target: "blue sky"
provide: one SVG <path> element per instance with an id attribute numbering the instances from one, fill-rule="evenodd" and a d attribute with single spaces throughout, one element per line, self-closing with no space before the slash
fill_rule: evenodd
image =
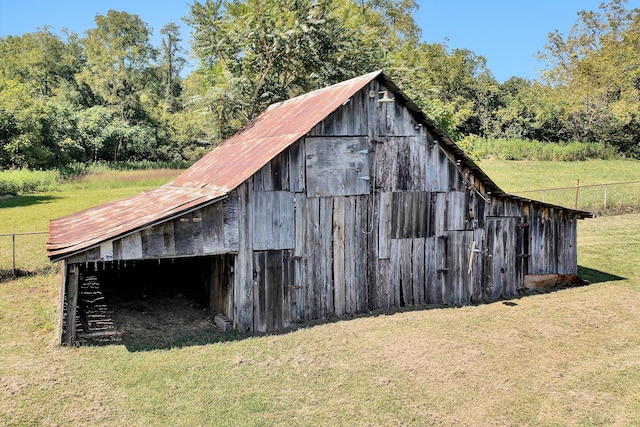
<path id="1" fill-rule="evenodd" d="M 565 34 L 574 23 L 580 10 L 596 10 L 603 0 L 417 0 L 421 7 L 415 19 L 422 29 L 423 39 L 428 42 L 442 42 L 447 38 L 449 48 L 465 48 L 487 58 L 487 65 L 500 82 L 514 75 L 532 79 L 539 77 L 540 64 L 534 56 L 539 51 L 543 49 L 549 32 L 556 28 Z M 82 35 L 84 31 L 95 26 L 94 18 L 97 13 L 104 14 L 110 9 L 121 10 L 136 14 L 154 30 L 153 44 L 158 45 L 160 40 L 159 31 L 167 22 L 174 22 L 182 26 L 182 37 L 188 45 L 189 28 L 179 19 L 187 14 L 191 1 L 138 0 L 0 0 L 0 36 L 17 35 L 34 31 L 47 25 L 58 31 L 65 27 Z M 640 8 L 640 0 L 628 0 L 628 8 Z"/>

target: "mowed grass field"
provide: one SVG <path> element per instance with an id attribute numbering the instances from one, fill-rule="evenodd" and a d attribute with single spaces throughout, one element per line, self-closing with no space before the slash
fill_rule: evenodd
<path id="1" fill-rule="evenodd" d="M 164 350 L 130 352 L 124 345 L 58 347 L 56 338 L 59 274 L 46 274 L 0 283 L 0 425 L 212 426 L 318 426 L 516 426 L 640 426 L 640 249 L 640 214 L 630 214 L 585 220 L 579 223 L 579 265 L 592 284 L 477 306 L 383 313 L 308 327 L 293 332 Z M 172 177 L 172 172 L 160 178 L 141 177 L 135 173 L 120 181 L 121 174 L 63 185 L 61 191 L 36 195 L 39 199 L 14 198 L 0 201 L 0 232 L 45 230 L 48 219 L 158 186 Z M 519 161 L 483 166 L 504 190 L 542 187 L 530 178 L 526 187 L 516 186 L 522 166 Z M 590 170 L 610 169 L 614 181 L 620 162 L 599 163 Z M 574 164 L 543 165 L 545 180 L 554 170 L 565 170 Z M 640 175 L 640 162 L 634 165 Z"/>

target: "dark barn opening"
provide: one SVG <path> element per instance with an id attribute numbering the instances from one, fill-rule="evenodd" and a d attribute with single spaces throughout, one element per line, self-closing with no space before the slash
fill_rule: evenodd
<path id="1" fill-rule="evenodd" d="M 219 334 L 214 319 L 217 314 L 228 315 L 232 303 L 233 255 L 218 255 L 203 257 L 124 261 L 92 262 L 78 265 L 79 287 L 76 320 L 76 329 L 79 341 L 91 343 L 108 342 L 123 342 L 136 348 L 169 347 L 189 342 L 208 341 Z"/>

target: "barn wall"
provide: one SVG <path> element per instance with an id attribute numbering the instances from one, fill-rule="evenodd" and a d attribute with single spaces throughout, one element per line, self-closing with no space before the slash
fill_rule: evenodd
<path id="1" fill-rule="evenodd" d="M 386 104 L 378 103 L 375 95 L 386 88 L 375 81 L 313 129 L 310 133 L 268 163 L 246 183 L 246 207 L 241 201 L 237 210 L 249 213 L 244 253 L 244 259 L 235 265 L 250 272 L 241 286 L 245 291 L 244 310 L 236 310 L 242 328 L 264 331 L 282 328 L 301 321 L 360 313 L 396 306 L 431 304 L 463 305 L 517 294 L 525 275 L 547 272 L 575 273 L 575 219 L 561 210 L 549 212 L 536 205 L 504 197 L 491 197 L 470 170 L 464 170 L 416 120 L 400 100 Z"/>

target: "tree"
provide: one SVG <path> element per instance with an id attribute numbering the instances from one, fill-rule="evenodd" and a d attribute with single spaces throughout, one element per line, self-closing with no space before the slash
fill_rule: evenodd
<path id="1" fill-rule="evenodd" d="M 556 31 L 549 34 L 549 41 L 540 57 L 549 64 L 545 76 L 550 85 L 559 93 L 561 98 L 569 101 L 564 120 L 573 137 L 582 140 L 598 140 L 614 146 L 624 153 L 640 157 L 640 138 L 636 131 L 640 126 L 640 58 L 637 53 L 640 42 L 640 9 L 626 10 L 626 0 L 614 0 L 601 5 L 598 12 L 590 11 L 581 11 L 577 22 L 566 36 Z"/>
<path id="2" fill-rule="evenodd" d="M 167 112 L 174 112 L 178 109 L 177 100 L 181 92 L 180 77 L 180 73 L 186 63 L 186 59 L 181 56 L 182 50 L 180 44 L 181 40 L 179 27 L 174 23 L 169 23 L 162 28 L 159 32 L 163 35 L 160 62 L 159 66 L 164 86 L 164 99 Z"/>
<path id="3" fill-rule="evenodd" d="M 199 72 L 206 76 L 203 80 L 210 88 L 207 92 L 208 104 L 219 113 L 218 122 L 241 124 L 252 118 L 270 104 L 371 70 L 383 63 L 384 53 L 381 40 L 372 37 L 372 32 L 354 7 L 339 7 L 331 0 L 238 0 L 226 1 L 207 0 L 203 3 L 195 1 L 186 20 L 193 28 L 193 49 L 200 59 L 201 65 Z M 228 136 L 227 130 L 220 125 L 221 137 Z M 228 131 L 238 129 L 235 124 Z"/>
<path id="4" fill-rule="evenodd" d="M 139 96 L 148 88 L 148 69 L 156 54 L 155 50 L 150 43 L 149 38 L 151 31 L 147 25 L 136 15 L 111 10 L 105 15 L 96 15 L 96 27 L 87 31 L 85 38 L 81 41 L 85 49 L 87 65 L 79 76 L 80 80 L 88 85 L 102 105 L 108 108 L 118 115 L 120 122 L 129 126 L 134 126 L 145 119 L 145 113 Z M 131 133 L 119 132 L 119 139 L 113 151 L 113 159 L 118 160 L 126 149 Z M 156 138 L 150 138 L 147 143 L 153 145 Z"/>

